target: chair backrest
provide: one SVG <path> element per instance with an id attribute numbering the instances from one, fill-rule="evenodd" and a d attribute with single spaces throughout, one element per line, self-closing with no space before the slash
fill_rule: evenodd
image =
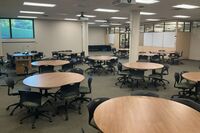
<path id="1" fill-rule="evenodd" d="M 6 77 L 5 82 L 8 88 L 8 95 L 13 95 L 11 93 L 11 89 L 14 89 L 15 82 L 13 78 L 7 78 Z"/>
<path id="2" fill-rule="evenodd" d="M 91 92 L 92 88 L 92 84 L 93 78 L 94 77 L 90 76 L 88 78 L 88 84 L 89 92 Z"/>
<path id="3" fill-rule="evenodd" d="M 103 97 L 105 98 L 99 98 L 93 99 L 93 100 L 89 102 L 87 106 L 89 114 L 89 120 L 88 118 L 89 125 L 90 123 L 93 118 L 94 112 L 97 107 L 102 103 L 110 99 L 111 98 L 107 98 Z"/>
<path id="4" fill-rule="evenodd" d="M 146 55 L 139 55 L 138 57 L 138 61 L 147 62 L 148 62 L 148 56 Z"/>
<path id="5" fill-rule="evenodd" d="M 80 93 L 79 91 L 80 83 L 73 83 L 75 84 L 71 84 L 62 86 L 61 87 L 59 91 L 60 92 L 62 97 L 78 97 Z"/>
<path id="6" fill-rule="evenodd" d="M 82 51 L 80 54 L 81 57 L 85 57 L 85 51 Z"/>
<path id="7" fill-rule="evenodd" d="M 36 53 L 38 52 L 34 50 L 32 51 L 30 52 L 32 53 Z"/>
<path id="8" fill-rule="evenodd" d="M 83 69 L 79 68 L 74 68 L 70 70 L 70 72 L 79 73 L 77 74 L 82 74 L 83 76 L 84 72 Z"/>
<path id="9" fill-rule="evenodd" d="M 70 62 L 69 64 L 62 65 L 62 69 L 63 71 L 67 71 L 71 69 L 73 69 L 74 65 L 73 67 L 73 63 Z"/>
<path id="10" fill-rule="evenodd" d="M 161 55 L 155 55 L 151 57 L 151 62 L 159 63 L 161 59 L 160 56 Z"/>
<path id="11" fill-rule="evenodd" d="M 162 73 L 161 71 L 162 75 L 168 75 L 169 73 L 169 65 L 165 64 L 164 63 L 164 67 L 162 69 Z"/>
<path id="12" fill-rule="evenodd" d="M 174 76 L 175 82 L 174 86 L 178 83 L 180 82 L 180 74 L 177 72 L 175 72 Z"/>
<path id="13" fill-rule="evenodd" d="M 159 97 L 159 95 L 155 93 L 147 91 L 148 92 L 144 91 L 133 91 L 135 92 L 131 93 L 131 96 L 146 96 L 155 97 Z"/>
<path id="14" fill-rule="evenodd" d="M 42 94 L 38 92 L 24 91 L 19 91 L 20 99 L 20 103 L 22 103 L 22 104 L 26 102 L 34 103 L 38 105 L 39 107 L 41 104 Z M 30 105 L 31 107 L 31 104 Z"/>
<path id="15" fill-rule="evenodd" d="M 118 71 L 122 71 L 122 67 L 123 69 L 122 64 L 121 61 L 120 63 L 119 61 L 117 66 L 118 70 Z"/>
<path id="16" fill-rule="evenodd" d="M 40 66 L 39 69 L 39 73 L 45 73 L 54 72 L 54 66 L 48 65 L 46 66 Z"/>
<path id="17" fill-rule="evenodd" d="M 200 104 L 196 102 L 191 100 L 192 99 L 180 98 L 172 98 L 172 100 L 183 104 L 188 106 L 200 112 Z"/>
<path id="18" fill-rule="evenodd" d="M 182 77 L 183 74 L 189 72 L 187 71 L 184 71 L 180 72 L 180 81 L 181 83 L 184 79 L 183 75 Z M 186 80 L 186 79 L 185 78 L 185 80 Z"/>

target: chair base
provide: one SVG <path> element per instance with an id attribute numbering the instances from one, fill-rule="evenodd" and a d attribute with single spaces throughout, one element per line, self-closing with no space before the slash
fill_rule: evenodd
<path id="1" fill-rule="evenodd" d="M 37 119 L 40 117 L 38 116 L 41 116 L 46 118 L 50 121 L 48 122 L 52 122 L 52 121 L 51 117 L 43 113 L 48 112 L 46 111 L 40 111 L 36 110 L 32 112 L 31 113 L 24 117 L 20 120 L 20 124 L 23 124 L 23 122 L 25 119 L 29 119 L 27 118 L 33 117 L 32 125 L 32 129 L 36 128 L 35 124 Z"/>
<path id="2" fill-rule="evenodd" d="M 5 109 L 8 110 L 11 108 L 9 107 L 15 106 L 11 112 L 10 115 L 12 116 L 17 108 L 22 106 L 21 105 L 20 103 L 15 103 L 10 105 Z"/>

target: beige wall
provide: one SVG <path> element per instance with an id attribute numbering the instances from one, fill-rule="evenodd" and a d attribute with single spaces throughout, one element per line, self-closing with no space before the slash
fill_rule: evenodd
<path id="1" fill-rule="evenodd" d="M 192 29 L 191 35 L 190 46 L 189 59 L 198 60 L 200 60 L 200 28 L 196 28 Z"/>
<path id="2" fill-rule="evenodd" d="M 181 52 L 183 51 L 183 55 L 181 56 L 185 59 L 188 59 L 189 57 L 190 42 L 191 33 L 189 32 L 177 32 L 176 39 L 176 51 Z"/>
<path id="3" fill-rule="evenodd" d="M 58 21 L 40 20 L 35 20 L 35 40 L 32 40 L 32 42 L 29 41 L 27 42 L 23 40 L 20 40 L 21 42 L 18 40 L 9 40 L 9 43 L 3 43 L 3 52 L 4 54 L 16 51 L 32 50 L 36 50 L 44 52 L 46 56 L 51 56 L 51 51 L 60 50 L 71 49 L 74 51 L 82 51 L 82 44 L 81 27 L 81 23 L 79 22 Z M 10 42 L 12 41 L 16 42 L 14 43 Z"/>
<path id="4" fill-rule="evenodd" d="M 106 29 L 104 28 L 93 27 L 89 27 L 89 45 L 103 45 L 107 44 Z"/>

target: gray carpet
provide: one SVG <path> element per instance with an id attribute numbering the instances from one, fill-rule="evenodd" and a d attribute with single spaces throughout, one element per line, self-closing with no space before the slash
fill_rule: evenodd
<path id="1" fill-rule="evenodd" d="M 82 106 L 82 115 L 79 115 L 77 111 L 69 110 L 69 120 L 67 121 L 64 120 L 64 115 L 62 112 L 57 116 L 52 118 L 54 122 L 50 123 L 45 119 L 39 119 L 36 123 L 36 129 L 31 129 L 31 119 L 26 119 L 22 125 L 18 122 L 26 113 L 26 109 L 20 109 L 16 110 L 14 116 L 9 116 L 9 112 L 5 108 L 10 104 L 18 101 L 20 99 L 17 97 L 9 97 L 7 94 L 7 87 L 0 87 L 0 132 L 3 133 L 60 133 L 80 133 L 82 127 L 86 133 L 93 133 L 97 131 L 92 128 L 88 125 L 88 114 L 85 102 Z M 99 76 L 94 74 L 94 79 L 92 83 L 92 88 L 93 88 L 91 96 L 92 98 L 103 97 L 113 97 L 126 96 L 131 94 L 131 88 L 126 87 L 120 88 L 114 84 L 117 80 L 117 75 L 109 74 L 102 74 Z M 187 71 L 199 71 L 199 67 L 200 63 L 199 61 L 194 61 L 184 60 L 182 65 L 171 65 L 169 70 L 170 74 L 164 77 L 170 81 L 170 85 L 167 85 L 167 89 L 165 91 L 162 87 L 158 87 L 159 91 L 152 87 L 147 89 L 158 94 L 163 98 L 170 98 L 173 94 L 177 94 L 178 90 L 173 87 L 174 81 L 174 72 L 180 72 L 184 70 Z M 14 77 L 16 81 L 24 77 L 22 76 L 16 76 L 13 71 L 8 71 L 10 76 Z M 112 53 L 106 52 L 104 53 L 98 52 L 89 54 L 93 55 L 109 55 Z M 15 88 L 20 88 L 23 86 L 22 81 L 19 81 Z M 76 67 L 80 67 L 84 69 L 87 68 L 87 65 L 80 65 Z M 4 83 L 3 81 L 4 77 L 0 77 L 0 84 Z M 140 87 L 135 89 L 138 90 L 145 89 L 144 87 Z M 120 62 L 127 62 L 129 61 L 124 59 Z M 87 85 L 85 80 L 81 85 Z M 148 72 L 144 74 L 147 74 L 151 72 Z"/>

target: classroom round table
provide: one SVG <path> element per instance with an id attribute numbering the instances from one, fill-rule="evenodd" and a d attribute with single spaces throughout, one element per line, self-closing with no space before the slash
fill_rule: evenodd
<path id="1" fill-rule="evenodd" d="M 185 72 L 187 73 L 183 73 L 182 76 L 184 78 L 191 81 L 196 82 L 200 81 L 200 72 Z"/>
<path id="2" fill-rule="evenodd" d="M 94 113 L 94 119 L 96 124 L 100 130 L 104 133 L 199 133 L 200 121 L 200 113 L 197 111 L 187 106 L 170 100 L 159 98 L 148 97 L 142 96 L 127 96 L 123 97 L 114 98 L 104 102 L 97 107 Z"/>
<path id="3" fill-rule="evenodd" d="M 46 66 L 50 65 L 51 66 L 61 66 L 67 64 L 71 63 L 70 62 L 65 60 L 45 60 L 41 61 L 37 61 L 30 63 L 34 66 Z"/>
<path id="4" fill-rule="evenodd" d="M 164 65 L 156 63 L 144 62 L 130 62 L 128 63 L 124 63 L 123 66 L 130 69 L 145 70 L 149 70 L 160 69 L 164 67 Z"/>
<path id="5" fill-rule="evenodd" d="M 89 56 L 88 58 L 92 60 L 99 61 L 110 61 L 112 59 L 117 59 L 117 57 L 113 56 Z"/>
<path id="6" fill-rule="evenodd" d="M 48 90 L 46 89 L 51 89 L 60 87 L 64 85 L 76 83 L 78 83 L 84 80 L 85 77 L 83 75 L 75 73 L 69 72 L 53 72 L 55 73 L 50 73 L 40 74 L 32 76 L 29 77 L 23 80 L 23 84 L 24 84 L 31 87 L 43 89 Z"/>

